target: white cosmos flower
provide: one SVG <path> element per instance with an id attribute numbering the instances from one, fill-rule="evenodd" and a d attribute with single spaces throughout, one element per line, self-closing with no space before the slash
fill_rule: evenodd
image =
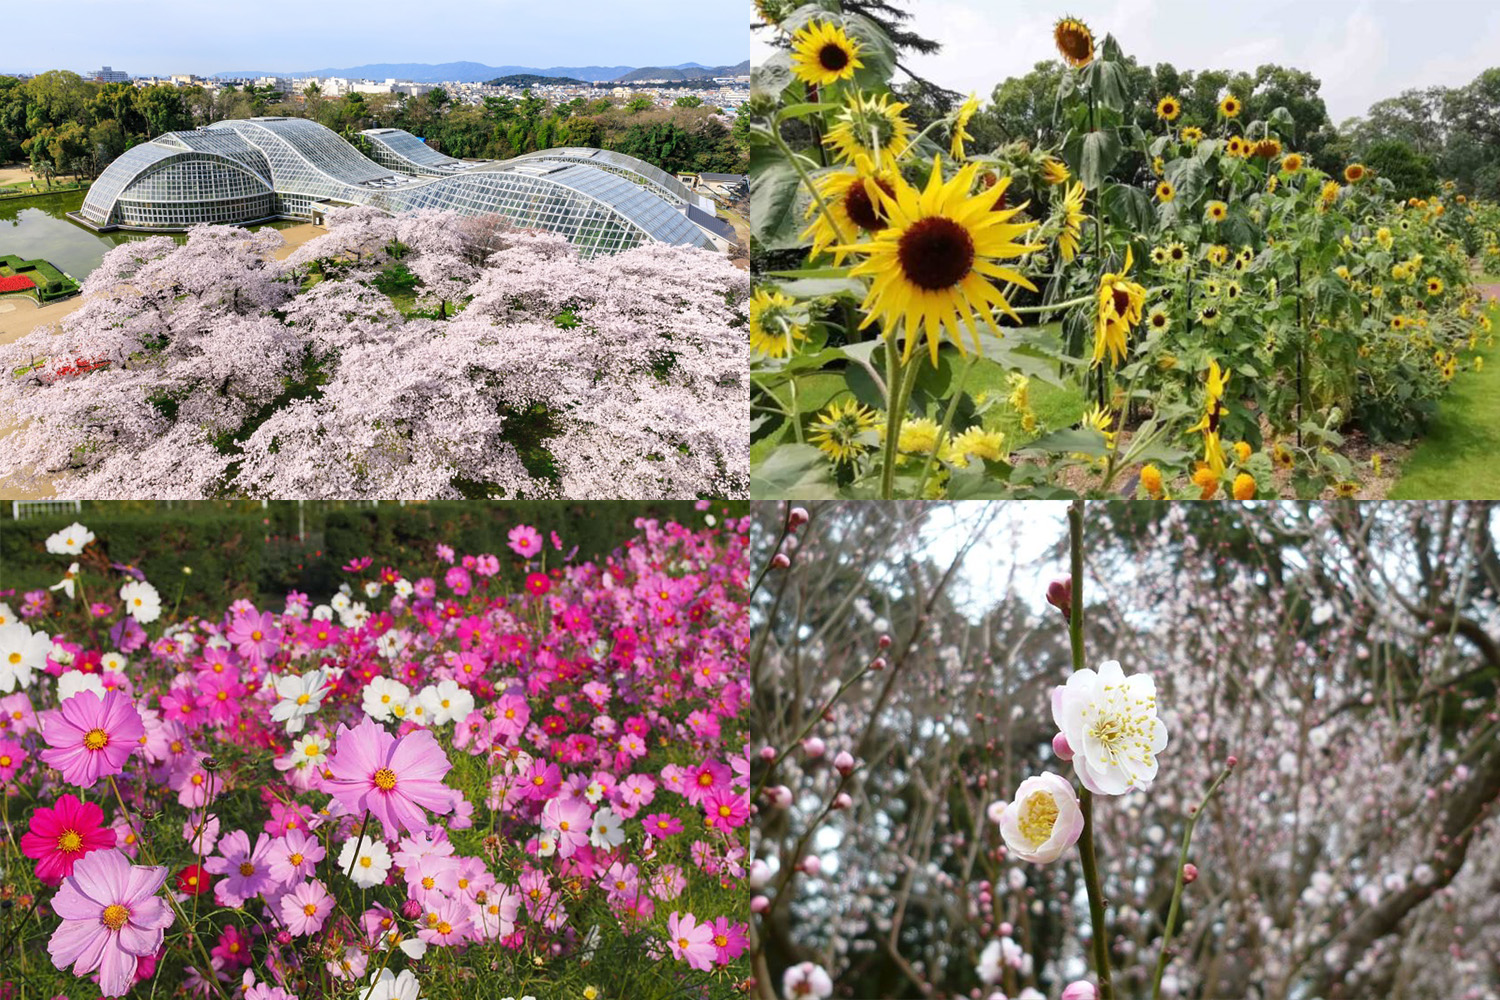
<path id="1" fill-rule="evenodd" d="M 76 555 L 95 539 L 95 534 L 79 523 L 74 523 L 48 537 L 45 544 L 46 549 L 49 553 L 56 554 Z"/>
<path id="2" fill-rule="evenodd" d="M 127 664 L 126 656 L 117 651 L 111 651 L 102 655 L 100 663 L 101 670 L 107 673 L 123 673 Z"/>
<path id="3" fill-rule="evenodd" d="M 18 619 L 14 612 L 6 602 L 0 600 L 0 627 L 17 623 Z"/>
<path id="4" fill-rule="evenodd" d="M 608 850 L 624 842 L 623 822 L 609 807 L 598 809 L 593 818 L 590 834 L 590 842 L 593 847 Z"/>
<path id="5" fill-rule="evenodd" d="M 24 624 L 17 622 L 12 624 L 0 625 L 0 692 L 11 693 L 19 686 L 25 688 L 31 686 L 34 671 L 44 670 L 52 641 L 48 635 L 39 631 L 34 633 Z"/>
<path id="6" fill-rule="evenodd" d="M 280 699 L 270 712 L 274 721 L 285 721 L 288 733 L 295 734 L 304 728 L 306 717 L 316 713 L 321 706 L 321 701 L 326 691 L 326 679 L 322 670 L 316 669 L 304 675 L 283 675 L 276 680 L 275 688 Z"/>
<path id="7" fill-rule="evenodd" d="M 1071 782 L 1054 773 L 1045 773 L 1025 779 L 1018 788 L 1014 800 L 1004 807 L 999 821 L 1000 831 L 1008 849 L 1014 855 L 1028 862 L 1043 864 L 1052 862 L 1076 842 L 1082 831 L 1084 819 Z"/>
<path id="8" fill-rule="evenodd" d="M 338 859 L 339 871 L 350 871 L 350 877 L 357 887 L 367 889 L 382 884 L 385 880 L 392 865 L 392 858 L 386 843 L 367 836 L 357 844 L 353 838 L 344 843 Z"/>
<path id="9" fill-rule="evenodd" d="M 1053 688 L 1051 701 L 1054 721 L 1074 754 L 1072 762 L 1084 786 L 1096 794 L 1118 795 L 1134 788 L 1148 786 L 1158 772 L 1157 755 L 1169 742 L 1165 726 L 1157 717 L 1154 682 L 1148 673 L 1125 676 L 1117 660 L 1103 663 L 1098 672 L 1087 668 L 1073 672 L 1065 685 Z"/>
<path id="10" fill-rule="evenodd" d="M 78 562 L 72 562 L 61 581 L 51 586 L 48 590 L 63 590 L 71 601 L 75 596 L 76 578 L 79 571 L 79 566 Z"/>
<path id="11" fill-rule="evenodd" d="M 469 692 L 452 679 L 446 679 L 423 689 L 419 696 L 431 725 L 441 725 L 451 721 L 458 721 L 464 719 L 474 710 L 475 700 Z"/>
<path id="12" fill-rule="evenodd" d="M 419 982 L 410 970 L 403 970 L 398 977 L 389 969 L 385 967 L 369 989 L 361 993 L 359 1000 L 418 1000 L 421 989 Z"/>
<path id="13" fill-rule="evenodd" d="M 58 703 L 60 704 L 81 691 L 87 690 L 95 693 L 101 700 L 108 693 L 98 673 L 88 673 L 76 670 L 68 670 L 61 674 L 57 680 Z"/>
<path id="14" fill-rule="evenodd" d="M 397 706 L 404 706 L 411 697 L 410 689 L 399 681 L 383 676 L 377 676 L 365 686 L 362 696 L 362 708 L 367 715 L 378 721 L 390 721 Z"/>
<path id="15" fill-rule="evenodd" d="M 160 595 L 154 586 L 145 581 L 131 581 L 122 586 L 119 595 L 127 613 L 134 617 L 139 624 L 147 624 L 155 621 L 160 617 L 161 609 Z"/>

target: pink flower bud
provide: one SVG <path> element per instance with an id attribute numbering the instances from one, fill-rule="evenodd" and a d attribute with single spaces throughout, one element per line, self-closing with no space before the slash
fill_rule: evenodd
<path id="1" fill-rule="evenodd" d="M 804 751 L 809 758 L 819 758 L 825 753 L 826 745 L 822 738 L 815 737 L 809 737 L 802 742 L 802 747 Z"/>
<path id="2" fill-rule="evenodd" d="M 810 855 L 804 859 L 799 866 L 803 872 L 812 877 L 817 877 L 821 872 L 821 860 L 816 856 Z"/>
<path id="3" fill-rule="evenodd" d="M 1072 597 L 1072 582 L 1070 577 L 1063 577 L 1053 580 L 1047 587 L 1046 596 L 1047 602 L 1063 613 L 1065 620 L 1070 620 Z"/>
<path id="4" fill-rule="evenodd" d="M 402 903 L 401 912 L 408 919 L 415 919 L 421 916 L 423 909 L 422 904 L 418 901 L 414 899 L 408 899 Z"/>
<path id="5" fill-rule="evenodd" d="M 282 930 L 277 933 L 276 937 L 277 943 L 284 946 L 290 944 L 292 940 L 292 936 L 287 930 Z"/>
<path id="6" fill-rule="evenodd" d="M 770 900 L 764 895 L 757 895 L 751 899 L 751 908 L 752 912 L 759 914 L 768 912 L 770 908 Z"/>
<path id="7" fill-rule="evenodd" d="M 879 672 L 885 669 L 887 665 L 887 660 L 883 657 L 877 657 L 870 663 L 870 670 L 873 672 Z"/>
<path id="8" fill-rule="evenodd" d="M 848 775 L 855 769 L 855 761 L 851 754 L 846 751 L 841 751 L 834 757 L 834 768 L 842 775 Z"/>
<path id="9" fill-rule="evenodd" d="M 786 808 L 790 806 L 793 798 L 791 790 L 782 784 L 767 789 L 766 794 L 772 806 L 779 808 Z"/>
<path id="10" fill-rule="evenodd" d="M 1000 923 L 999 931 L 1002 936 L 1010 936 L 1014 929 L 1012 924 L 1009 921 Z"/>
<path id="11" fill-rule="evenodd" d="M 759 754 L 762 760 L 769 763 L 775 759 L 777 755 L 777 751 L 775 747 L 768 745 L 761 748 Z"/>
<path id="12" fill-rule="evenodd" d="M 1079 980 L 1068 984 L 1061 993 L 1060 1000 L 1097 1000 L 1098 994 L 1094 985 L 1086 980 Z"/>
<path id="13" fill-rule="evenodd" d="M 778 569 L 784 569 L 790 566 L 790 558 L 784 553 L 778 552 L 773 558 L 771 562 L 772 567 Z"/>
<path id="14" fill-rule="evenodd" d="M 1195 881 L 1198 876 L 1198 870 L 1193 863 L 1188 863 L 1183 865 L 1183 879 L 1184 883 L 1191 883 Z"/>
<path id="15" fill-rule="evenodd" d="M 809 518 L 808 512 L 803 507 L 793 507 L 788 514 L 788 524 L 790 528 L 794 530 L 808 522 Z"/>
<path id="16" fill-rule="evenodd" d="M 1232 768 L 1237 765 L 1238 761 L 1236 756 L 1231 755 L 1227 758 L 1226 763 L 1227 767 Z"/>
<path id="17" fill-rule="evenodd" d="M 892 638 L 887 634 L 883 634 L 878 638 L 877 643 L 878 647 L 883 650 L 889 649 L 892 644 Z"/>
<path id="18" fill-rule="evenodd" d="M 852 798 L 848 793 L 842 792 L 834 798 L 833 807 L 836 810 L 842 810 L 850 808 L 852 804 Z"/>
<path id="19" fill-rule="evenodd" d="M 1071 761 L 1074 755 L 1074 752 L 1064 734 L 1060 732 L 1052 738 L 1052 746 L 1054 754 L 1062 761 Z"/>

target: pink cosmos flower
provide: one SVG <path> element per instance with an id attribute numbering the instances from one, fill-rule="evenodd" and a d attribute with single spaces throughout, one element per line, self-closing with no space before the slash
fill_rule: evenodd
<path id="1" fill-rule="evenodd" d="M 528 525 L 519 525 L 509 530 L 508 539 L 510 549 L 523 558 L 529 559 L 539 553 L 542 547 L 542 540 L 536 529 Z"/>
<path id="2" fill-rule="evenodd" d="M 543 807 L 541 821 L 544 829 L 556 832 L 557 854 L 563 858 L 570 858 L 577 849 L 589 843 L 592 814 L 587 805 L 578 799 L 553 798 Z"/>
<path id="3" fill-rule="evenodd" d="M 243 830 L 235 830 L 221 838 L 217 846 L 221 855 L 206 859 L 202 866 L 211 873 L 224 876 L 215 886 L 215 897 L 226 905 L 235 907 L 277 885 L 271 876 L 269 854 L 272 841 L 265 833 L 260 833 L 252 851 L 247 833 Z"/>
<path id="4" fill-rule="evenodd" d="M 674 835 L 683 831 L 683 825 L 680 820 L 669 814 L 661 813 L 647 815 L 643 822 L 647 833 L 656 837 L 662 837 Z"/>
<path id="5" fill-rule="evenodd" d="M 326 919 L 333 907 L 334 901 L 321 881 L 315 879 L 301 884 L 282 897 L 280 901 L 280 914 L 287 931 L 295 937 L 314 934 L 321 930 Z"/>
<path id="6" fill-rule="evenodd" d="M 727 917 L 721 916 L 713 921 L 713 943 L 717 952 L 716 960 L 719 965 L 727 965 L 735 960 L 748 949 L 748 925 L 741 923 L 731 923 Z"/>
<path id="7" fill-rule="evenodd" d="M 103 825 L 103 811 L 98 804 L 82 801 L 69 793 L 58 798 L 54 808 L 40 807 L 33 812 L 28 832 L 22 835 L 20 843 L 24 856 L 37 860 L 36 877 L 46 885 L 56 885 L 73 872 L 76 863 L 90 852 L 115 846 L 116 834 L 113 828 Z"/>
<path id="8" fill-rule="evenodd" d="M 424 807 L 442 815 L 452 811 L 452 795 L 443 780 L 451 765 L 430 731 L 420 728 L 398 740 L 368 716 L 355 728 L 339 725 L 334 754 L 326 766 L 331 775 L 324 784 L 344 808 L 356 816 L 367 810 L 380 819 L 390 838 L 397 836 L 401 827 L 414 832 L 424 830 L 428 825 Z"/>
<path id="9" fill-rule="evenodd" d="M 748 796 L 726 787 L 720 787 L 715 789 L 705 797 L 702 804 L 706 815 L 706 825 L 711 828 L 728 829 L 737 828 L 744 825 L 749 818 Z"/>
<path id="10" fill-rule="evenodd" d="M 258 614 L 252 613 L 235 618 L 228 630 L 227 637 L 241 655 L 252 665 L 262 664 L 276 651 L 282 638 L 282 630 L 276 625 L 274 616 L 269 611 Z"/>
<path id="11" fill-rule="evenodd" d="M 163 942 L 164 929 L 172 924 L 174 916 L 164 900 L 156 895 L 169 875 L 166 866 L 134 866 L 117 850 L 94 852 L 79 860 L 50 905 L 63 920 L 47 945 L 55 968 L 64 969 L 71 965 L 77 977 L 99 970 L 101 992 L 108 997 L 122 997 L 133 983 L 139 959 L 153 955 Z"/>
<path id="12" fill-rule="evenodd" d="M 699 924 L 693 914 L 680 915 L 674 910 L 668 918 L 668 941 L 674 958 L 686 962 L 691 968 L 709 972 L 717 956 L 712 925 Z"/>
<path id="13" fill-rule="evenodd" d="M 0 737 L 0 783 L 8 784 L 27 758 L 20 744 L 16 741 Z"/>
<path id="14" fill-rule="evenodd" d="M 210 953 L 211 959 L 218 961 L 230 971 L 243 966 L 249 966 L 253 959 L 250 940 L 236 925 L 230 924 L 224 930 Z"/>
<path id="15" fill-rule="evenodd" d="M 468 903 L 460 899 L 436 899 L 429 907 L 418 933 L 418 937 L 429 944 L 450 946 L 462 943 L 472 928 Z"/>
<path id="16" fill-rule="evenodd" d="M 314 837 L 307 836 L 302 830 L 293 828 L 287 831 L 285 835 L 274 840 L 269 851 L 269 873 L 272 878 L 284 884 L 290 883 L 300 877 L 308 877 L 314 874 L 317 862 L 324 859 L 326 852 L 321 842 Z"/>
<path id="17" fill-rule="evenodd" d="M 140 715 L 128 696 L 117 691 L 107 692 L 103 698 L 89 690 L 83 690 L 63 701 L 59 710 L 49 710 L 42 715 L 42 733 L 50 747 L 39 754 L 44 762 L 62 772 L 65 782 L 84 788 L 92 787 L 100 778 L 120 773 L 145 731 Z"/>

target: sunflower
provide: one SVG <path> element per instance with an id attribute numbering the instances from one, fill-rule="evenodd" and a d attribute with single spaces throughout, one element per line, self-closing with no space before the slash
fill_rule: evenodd
<path id="1" fill-rule="evenodd" d="M 954 464 L 966 468 L 969 460 L 976 458 L 986 461 L 998 462 L 1003 461 L 1009 456 L 1005 448 L 1005 435 L 999 431 L 985 431 L 981 426 L 974 426 L 964 431 L 953 440 L 951 449 L 954 456 Z"/>
<path id="2" fill-rule="evenodd" d="M 860 159 L 858 171 L 843 170 L 827 174 L 817 180 L 815 186 L 829 209 L 829 215 L 823 212 L 815 200 L 808 206 L 805 215 L 813 221 L 801 235 L 801 239 L 811 239 L 813 257 L 832 247 L 835 267 L 840 264 L 849 251 L 844 245 L 852 240 L 857 241 L 865 234 L 877 233 L 886 227 L 887 222 L 876 189 L 890 195 L 894 190 L 890 172 L 873 175 L 868 160 Z"/>
<path id="3" fill-rule="evenodd" d="M 1278 189 L 1279 183 L 1279 178 L 1277 174 L 1271 173 L 1267 180 L 1267 191 L 1273 193 Z"/>
<path id="4" fill-rule="evenodd" d="M 1200 463 L 1191 477 L 1193 484 L 1200 489 L 1200 500 L 1209 500 L 1213 498 L 1219 489 L 1219 477 L 1207 466 Z"/>
<path id="5" fill-rule="evenodd" d="M 1302 169 L 1304 162 L 1301 154 L 1293 152 L 1284 157 L 1281 164 L 1282 171 L 1288 173 L 1296 173 Z"/>
<path id="6" fill-rule="evenodd" d="M 1243 464 L 1248 461 L 1252 453 L 1252 446 L 1247 442 L 1243 440 L 1235 443 L 1232 449 L 1239 464 Z"/>
<path id="7" fill-rule="evenodd" d="M 1242 293 L 1241 287 L 1237 282 L 1231 281 L 1226 283 L 1224 290 L 1224 296 L 1227 301 L 1236 301 Z"/>
<path id="8" fill-rule="evenodd" d="M 980 102 L 976 95 L 972 93 L 960 108 L 952 128 L 951 147 L 950 153 L 954 159 L 961 160 L 965 157 L 964 142 L 972 140 L 973 136 L 966 132 L 966 127 L 978 109 Z"/>
<path id="9" fill-rule="evenodd" d="M 1227 247 L 1222 245 L 1214 245 L 1209 247 L 1207 254 L 1207 258 L 1214 266 L 1222 266 L 1229 260 L 1229 252 Z"/>
<path id="10" fill-rule="evenodd" d="M 1402 331 L 1407 325 L 1408 321 L 1405 316 L 1397 315 L 1391 318 L 1390 324 L 1392 329 L 1396 331 Z"/>
<path id="11" fill-rule="evenodd" d="M 1232 94 L 1224 97 L 1219 104 L 1219 112 L 1226 118 L 1235 118 L 1241 113 L 1243 105 L 1239 99 Z"/>
<path id="12" fill-rule="evenodd" d="M 1246 155 L 1246 143 L 1240 136 L 1232 136 L 1227 140 L 1226 147 L 1227 154 L 1232 157 L 1241 158 Z"/>
<path id="13" fill-rule="evenodd" d="M 1090 29 L 1080 20 L 1070 17 L 1064 17 L 1054 25 L 1054 40 L 1062 58 L 1071 65 L 1078 68 L 1086 67 L 1094 59 L 1094 40 Z"/>
<path id="14" fill-rule="evenodd" d="M 940 441 L 942 430 L 939 424 L 930 417 L 904 421 L 899 433 L 897 445 L 899 451 L 906 454 L 934 455 L 943 450 Z M 885 435 L 885 427 L 881 426 L 881 436 Z"/>
<path id="15" fill-rule="evenodd" d="M 1041 168 L 1041 174 L 1046 183 L 1053 185 L 1066 183 L 1070 178 L 1069 168 L 1060 160 L 1048 155 L 1043 161 Z"/>
<path id="16" fill-rule="evenodd" d="M 871 95 L 852 93 L 836 115 L 835 122 L 823 140 L 844 162 L 854 162 L 861 156 L 884 166 L 883 161 L 901 156 L 909 145 L 914 129 L 902 113 L 909 105 L 891 101 L 889 94 Z"/>
<path id="17" fill-rule="evenodd" d="M 850 271 L 852 276 L 869 275 L 874 277 L 862 307 L 868 313 L 860 328 L 880 321 L 891 337 L 899 319 L 906 333 L 904 359 L 909 359 L 920 333 L 925 334 L 933 364 L 945 330 L 964 354 L 963 326 L 971 327 L 977 348 L 977 325 L 994 307 L 1015 318 L 1008 302 L 990 279 L 1011 282 L 1035 292 L 1035 286 L 1017 271 L 997 262 L 1034 252 L 1042 246 L 1015 241 L 1038 224 L 1009 221 L 1023 208 L 993 210 L 1011 181 L 1008 176 L 988 190 L 971 195 L 978 165 L 968 164 L 946 183 L 942 177 L 941 156 L 935 156 L 926 188 L 920 192 L 898 175 L 892 175 L 895 194 L 878 196 L 890 224 L 869 242 L 848 248 L 868 257 Z"/>
<path id="18" fill-rule="evenodd" d="M 1182 265 L 1186 263 L 1188 259 L 1188 253 L 1185 245 L 1179 242 L 1175 242 L 1167 246 L 1166 251 L 1168 262 L 1174 265 Z"/>
<path id="19" fill-rule="evenodd" d="M 1343 175 L 1347 183 L 1353 184 L 1362 180 L 1366 175 L 1366 169 L 1362 164 L 1356 163 L 1351 163 L 1345 167 Z"/>
<path id="20" fill-rule="evenodd" d="M 1160 266 L 1165 265 L 1168 259 L 1167 249 L 1163 246 L 1157 246 L 1152 249 L 1150 253 L 1150 258 L 1153 264 Z"/>
<path id="21" fill-rule="evenodd" d="M 1202 283 L 1202 288 L 1203 292 L 1206 297 L 1216 299 L 1220 297 L 1224 288 L 1217 279 L 1209 278 Z"/>
<path id="22" fill-rule="evenodd" d="M 1353 481 L 1341 481 L 1335 485 L 1335 492 L 1338 497 L 1343 498 L 1352 498 L 1358 495 L 1360 488 L 1360 483 Z"/>
<path id="23" fill-rule="evenodd" d="M 816 86 L 828 86 L 853 77 L 854 73 L 864 65 L 859 59 L 860 46 L 840 27 L 829 22 L 813 21 L 794 34 L 792 41 L 792 69 L 797 78 L 808 84 Z"/>
<path id="24" fill-rule="evenodd" d="M 1253 477 L 1247 473 L 1240 473 L 1234 480 L 1232 486 L 1232 496 L 1239 501 L 1247 501 L 1255 498 L 1256 492 L 1256 483 Z"/>
<path id="25" fill-rule="evenodd" d="M 750 350 L 769 358 L 785 358 L 793 352 L 796 343 L 806 339 L 805 327 L 796 314 L 796 301 L 778 291 L 770 291 L 763 287 L 756 290 L 749 303 Z"/>
<path id="26" fill-rule="evenodd" d="M 1285 470 L 1290 470 L 1295 464 L 1295 457 L 1292 451 L 1286 448 L 1283 444 L 1277 443 L 1273 448 L 1272 454 L 1273 462 L 1276 467 Z"/>
<path id="27" fill-rule="evenodd" d="M 1437 296 L 1442 294 L 1445 286 L 1442 280 L 1438 277 L 1434 276 L 1427 279 L 1426 285 L 1429 296 Z"/>
<path id="28" fill-rule="evenodd" d="M 1185 143 L 1194 144 L 1202 140 L 1204 136 L 1201 128 L 1194 126 L 1183 127 L 1181 134 L 1181 138 Z"/>
<path id="29" fill-rule="evenodd" d="M 1083 426 L 1098 430 L 1104 438 L 1106 447 L 1113 450 L 1119 433 L 1111 430 L 1114 420 L 1114 415 L 1104 408 L 1096 405 L 1083 419 Z"/>
<path id="30" fill-rule="evenodd" d="M 1120 272 L 1103 274 L 1098 291 L 1098 309 L 1095 340 L 1093 350 L 1093 364 L 1098 365 L 1103 359 L 1107 350 L 1116 365 L 1126 356 L 1127 339 L 1130 329 L 1141 321 L 1146 289 L 1139 284 L 1126 279 L 1134 261 L 1131 250 L 1127 247 L 1125 262 Z"/>
<path id="31" fill-rule="evenodd" d="M 869 446 L 860 436 L 877 428 L 878 420 L 876 413 L 853 399 L 839 403 L 833 403 L 821 412 L 811 426 L 809 441 L 826 454 L 837 464 L 851 462 L 863 455 Z"/>
<path id="32" fill-rule="evenodd" d="M 1222 222 L 1227 218 L 1227 205 L 1221 201 L 1214 200 L 1209 202 L 1206 208 L 1206 216 L 1207 220 L 1217 223 Z M 1222 261 L 1216 261 L 1216 263 L 1222 263 Z"/>
<path id="33" fill-rule="evenodd" d="M 1330 180 L 1325 183 L 1322 188 L 1319 196 L 1320 210 L 1325 210 L 1333 205 L 1333 203 L 1337 200 L 1342 189 L 1340 185 L 1335 181 Z"/>
<path id="34" fill-rule="evenodd" d="M 1163 489 L 1163 478 L 1161 472 L 1155 465 L 1147 464 L 1141 468 L 1139 476 L 1140 485 L 1151 497 L 1159 497 Z"/>
<path id="35" fill-rule="evenodd" d="M 1182 105 L 1178 98 L 1174 96 L 1166 96 L 1159 101 L 1156 107 L 1156 113 L 1159 118 L 1169 122 L 1174 121 L 1181 115 Z"/>
<path id="36" fill-rule="evenodd" d="M 1163 180 L 1157 184 L 1155 193 L 1158 200 L 1163 204 L 1171 203 L 1175 196 L 1175 191 L 1170 182 Z"/>
<path id="37" fill-rule="evenodd" d="M 1199 423 L 1188 429 L 1188 433 L 1202 432 L 1204 436 L 1205 462 L 1217 478 L 1221 477 L 1228 463 L 1219 438 L 1220 422 L 1227 411 L 1223 401 L 1230 375 L 1229 371 L 1221 371 L 1217 360 L 1211 360 L 1205 383 L 1204 415 Z"/>
<path id="38" fill-rule="evenodd" d="M 1148 314 L 1146 322 L 1152 332 L 1164 332 L 1170 328 L 1170 315 L 1163 305 L 1156 305 Z"/>
<path id="39" fill-rule="evenodd" d="M 1269 161 L 1279 156 L 1282 150 L 1282 144 L 1276 138 L 1265 138 L 1256 142 L 1252 149 L 1252 153 L 1255 157 Z"/>
<path id="40" fill-rule="evenodd" d="M 1067 191 L 1062 203 L 1063 227 L 1058 237 L 1058 248 L 1065 262 L 1070 262 L 1075 259 L 1080 243 L 1082 226 L 1087 217 L 1083 210 L 1085 193 L 1083 184 L 1075 182 Z"/>
<path id="41" fill-rule="evenodd" d="M 1198 314 L 1198 319 L 1201 324 L 1211 328 L 1217 326 L 1223 316 L 1217 306 L 1209 305 L 1201 309 Z"/>

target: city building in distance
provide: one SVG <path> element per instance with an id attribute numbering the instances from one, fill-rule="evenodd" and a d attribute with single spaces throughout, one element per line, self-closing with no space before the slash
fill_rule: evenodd
<path id="1" fill-rule="evenodd" d="M 499 215 L 518 227 L 543 229 L 563 234 L 586 255 L 615 252 L 652 241 L 726 250 L 734 243 L 733 230 L 715 215 L 712 200 L 650 164 L 617 152 L 577 148 L 542 151 L 505 161 L 463 161 L 440 155 L 416 137 L 397 129 L 366 130 L 375 159 L 367 157 L 330 128 L 303 118 L 261 117 L 220 121 L 192 131 L 170 132 L 125 151 L 93 183 L 80 211 L 68 217 L 94 230 L 174 231 L 202 223 L 243 225 L 281 219 L 321 222 L 332 208 L 367 205 L 391 214 L 426 208 L 455 211 L 467 215 Z"/>

